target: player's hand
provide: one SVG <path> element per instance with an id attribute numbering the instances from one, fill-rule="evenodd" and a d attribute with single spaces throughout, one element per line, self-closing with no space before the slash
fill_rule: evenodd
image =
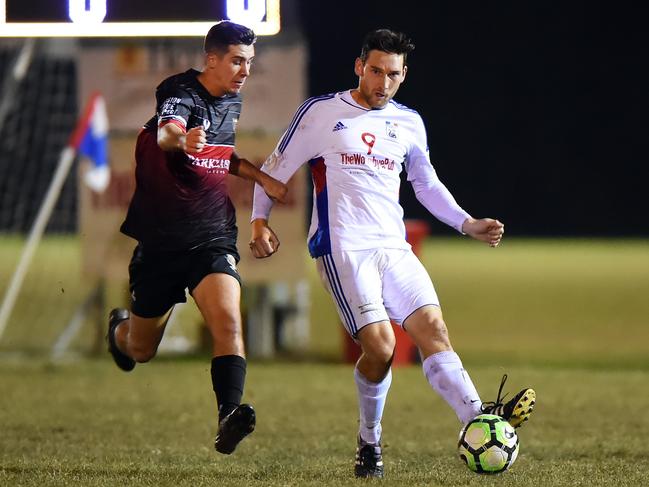
<path id="1" fill-rule="evenodd" d="M 286 203 L 288 191 L 287 185 L 276 179 L 270 176 L 266 175 L 262 182 L 262 186 L 265 192 L 271 200 L 282 203 Z"/>
<path id="2" fill-rule="evenodd" d="M 252 222 L 252 234 L 249 246 L 252 253 L 256 258 L 265 258 L 270 256 L 278 250 L 280 244 L 279 240 L 273 231 L 268 225 L 266 220 L 262 219 L 257 219 Z"/>
<path id="3" fill-rule="evenodd" d="M 202 126 L 198 126 L 189 130 L 185 135 L 184 146 L 183 150 L 188 153 L 197 153 L 202 151 L 206 143 L 206 134 Z"/>
<path id="4" fill-rule="evenodd" d="M 487 243 L 492 247 L 498 246 L 504 234 L 504 224 L 497 220 L 489 218 L 477 219 L 469 218 L 462 224 L 462 231 L 473 238 Z"/>

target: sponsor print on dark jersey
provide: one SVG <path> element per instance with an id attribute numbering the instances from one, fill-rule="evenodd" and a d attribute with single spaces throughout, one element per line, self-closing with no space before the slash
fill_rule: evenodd
<path id="1" fill-rule="evenodd" d="M 192 166 L 198 167 L 206 169 L 208 174 L 219 174 L 226 175 L 229 173 L 230 159 L 234 148 L 227 146 L 212 146 L 206 145 L 201 152 L 189 154 L 187 156 Z"/>
<path id="2" fill-rule="evenodd" d="M 234 127 L 240 115 L 241 99 L 239 95 L 227 95 L 219 98 L 211 96 L 197 79 L 198 71 L 190 70 L 168 78 L 160 84 L 157 91 L 157 115 L 148 121 L 138 137 L 136 145 L 136 189 L 121 231 L 145 245 L 162 251 L 184 250 L 221 241 L 225 250 L 235 248 L 237 231 L 234 208 L 228 196 L 226 181 L 235 140 Z M 166 123 L 173 123 L 187 130 L 201 125 L 206 131 L 207 144 L 200 153 L 162 152 L 157 143 L 157 127 Z"/>

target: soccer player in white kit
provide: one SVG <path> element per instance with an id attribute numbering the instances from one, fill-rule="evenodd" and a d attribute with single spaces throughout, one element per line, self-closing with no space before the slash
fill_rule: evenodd
<path id="1" fill-rule="evenodd" d="M 391 364 L 395 347 L 395 338 L 390 320 L 402 325 L 419 349 L 427 381 L 454 410 L 463 424 L 484 412 L 501 415 L 516 427 L 529 418 L 535 402 L 535 391 L 525 388 L 504 405 L 500 397 L 504 379 L 495 402 L 483 403 L 451 344 L 435 290 L 428 274 L 406 241 L 402 207 L 399 203 L 400 172 L 405 170 L 418 200 L 437 218 L 462 233 L 496 247 L 503 236 L 504 225 L 496 219 L 475 219 L 459 206 L 438 177 L 430 162 L 424 124 L 418 113 L 392 100 L 407 73 L 406 56 L 415 47 L 405 35 L 384 28 L 368 33 L 354 67 L 360 83 L 356 89 L 310 98 L 299 107 L 290 125 L 261 170 L 285 183 L 304 162 L 310 165 L 314 186 L 314 200 L 308 246 L 325 286 L 333 298 L 342 322 L 349 334 L 361 345 L 362 353 L 354 372 L 360 406 L 360 421 L 354 474 L 359 477 L 382 477 L 381 419 L 391 380 Z M 273 203 L 257 185 L 253 203 L 251 250 L 257 258 L 268 257 L 278 250 L 279 240 L 267 223 Z"/>

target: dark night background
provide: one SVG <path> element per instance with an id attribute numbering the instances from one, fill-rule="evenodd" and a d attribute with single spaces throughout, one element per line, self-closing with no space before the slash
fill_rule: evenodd
<path id="1" fill-rule="evenodd" d="M 477 217 L 492 216 L 505 222 L 508 235 L 571 236 L 649 236 L 649 124 L 646 117 L 649 109 L 648 3 L 590 1 L 531 1 L 351 0 L 282 0 L 283 33 L 301 30 L 309 45 L 309 96 L 338 91 L 358 86 L 352 67 L 366 32 L 382 26 L 406 32 L 417 46 L 409 59 L 410 71 L 395 100 L 419 111 L 426 123 L 431 159 L 440 177 L 465 209 Z M 36 58 L 22 92 L 31 103 L 48 95 L 37 87 L 45 76 L 69 80 L 61 90 L 73 98 L 76 87 L 72 61 Z M 429 219 L 436 234 L 454 232 L 435 220 L 415 199 L 409 184 L 404 184 L 401 198 L 408 217 Z M 60 132 L 64 141 L 74 123 L 77 106 L 58 96 L 47 109 L 57 113 L 66 107 L 65 122 L 44 131 L 49 135 Z M 36 207 L 25 203 L 1 225 L 7 229 L 24 231 Z M 26 158 L 25 144 L 15 144 L 0 157 L 0 170 Z M 23 196 L 5 189 L 14 187 L 28 176 L 15 171 L 13 178 L 0 179 L 0 194 Z M 11 51 L 0 51 L 0 77 L 10 67 Z M 44 151 L 52 160 L 44 160 L 40 167 L 54 168 L 57 150 Z M 11 141 L 16 128 L 8 122 L 0 135 Z M 44 188 L 50 175 L 43 170 L 38 183 Z M 75 191 L 64 191 L 73 206 Z M 38 117 L 37 127 L 47 123 L 46 118 Z M 34 0 L 31 4 L 51 5 L 43 0 Z M 17 10 L 27 4 L 11 1 Z M 132 7 L 136 4 L 123 1 L 120 5 Z"/>
<path id="2" fill-rule="evenodd" d="M 626 9 L 615 3 L 568 2 L 306 1 L 298 2 L 303 31 L 310 45 L 309 96 L 356 87 L 353 65 L 366 31 L 383 26 L 408 33 L 417 46 L 409 59 L 410 72 L 395 99 L 421 113 L 427 128 L 431 158 L 439 175 L 463 207 L 475 217 L 492 216 L 504 221 L 509 235 L 603 236 L 608 235 L 649 236 L 648 145 L 649 72 L 647 62 L 647 5 Z M 408 187 L 401 194 L 407 217 L 429 218 Z M 433 222 L 435 233 L 449 232 L 447 226 Z"/>

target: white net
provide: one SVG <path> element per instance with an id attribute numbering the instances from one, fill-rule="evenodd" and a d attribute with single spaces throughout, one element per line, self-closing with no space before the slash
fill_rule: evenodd
<path id="1" fill-rule="evenodd" d="M 0 249 L 0 299 L 4 298 L 13 278 L 30 230 L 41 207 L 61 155 L 76 122 L 78 110 L 77 102 L 76 67 L 73 59 L 50 54 L 41 46 L 36 45 L 23 78 L 15 78 L 15 68 L 22 49 L 19 45 L 0 46 L 0 78 L 3 88 L 0 98 L 5 114 L 0 121 Z M 48 353 L 73 316 L 87 294 L 80 277 L 80 257 L 77 230 L 77 184 L 76 171 L 73 167 L 67 177 L 45 228 L 45 232 L 30 262 L 14 303 L 3 324 L 0 339 L 0 353 Z M 86 350 L 96 338 L 89 332 L 81 346 Z M 83 334 L 76 339 L 83 342 Z"/>
<path id="2" fill-rule="evenodd" d="M 96 90 L 103 95 L 109 107 L 111 183 L 103 194 L 93 194 L 77 182 L 79 166 L 76 162 L 68 173 L 15 300 L 4 324 L 0 307 L 0 355 L 17 353 L 49 354 L 57 350 L 89 352 L 104 347 L 102 339 L 108 308 L 128 305 L 128 262 L 135 242 L 118 233 L 133 189 L 133 147 L 138 128 L 152 115 L 155 86 L 167 76 L 202 62 L 202 57 L 192 58 L 186 52 L 196 53 L 195 43 L 125 44 L 116 41 L 88 42 L 43 38 L 21 82 L 11 82 L 14 62 L 22 48 L 19 41 L 0 40 L 0 106 L 7 105 L 5 123 L 0 122 L 0 301 L 11 288 L 32 227 L 51 184 L 61 154 L 77 122 L 81 107 Z M 304 48 L 298 45 L 287 47 L 284 43 L 266 47 L 246 90 L 246 110 L 237 134 L 237 146 L 247 158 L 259 162 L 270 152 L 292 115 L 292 111 L 304 98 Z M 275 227 L 283 234 L 283 253 L 263 267 L 244 251 L 239 265 L 246 284 L 264 283 L 281 274 L 301 283 L 305 277 L 303 197 L 274 212 Z M 193 304 L 177 309 L 164 339 L 177 339 L 167 344 L 163 341 L 160 349 L 187 350 L 201 341 L 202 321 Z M 276 342 L 291 341 L 298 350 L 306 340 L 306 321 L 300 314 L 301 331 L 276 337 Z M 236 201 L 244 242 L 248 240 L 249 201 Z M 105 284 L 105 301 L 85 307 L 101 282 Z M 279 81 L 292 87 L 269 97 Z M 274 317 L 268 312 L 259 321 L 261 329 Z M 244 313 L 252 314 L 250 305 L 243 303 Z M 249 348 L 256 354 L 266 355 L 251 344 Z M 247 336 L 253 337 L 251 319 Z"/>

